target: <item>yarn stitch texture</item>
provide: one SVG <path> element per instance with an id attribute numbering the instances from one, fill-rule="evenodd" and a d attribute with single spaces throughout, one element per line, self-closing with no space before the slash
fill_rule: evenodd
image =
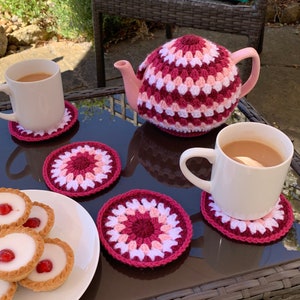
<path id="1" fill-rule="evenodd" d="M 48 140 L 60 135 L 67 131 L 76 123 L 78 116 L 78 112 L 75 106 L 65 100 L 65 110 L 63 118 L 61 122 L 58 127 L 48 131 L 40 131 L 36 132 L 26 129 L 16 122 L 11 122 L 13 121 L 8 122 L 9 131 L 11 135 L 20 140 L 28 142 L 34 142 Z"/>
<path id="2" fill-rule="evenodd" d="M 177 202 L 168 196 L 154 192 L 145 190 L 133 190 L 117 196 L 109 200 L 101 209 L 98 214 L 97 221 L 97 225 L 100 239 L 103 245 L 114 258 L 126 264 L 141 268 L 162 266 L 178 258 L 186 249 L 190 243 L 192 236 L 192 226 L 189 216 Z"/>
<path id="3" fill-rule="evenodd" d="M 118 179 L 121 171 L 121 163 L 118 153 L 107 145 L 97 142 L 87 142 L 74 143 L 64 146 L 50 153 L 46 159 L 43 166 L 43 176 L 47 185 L 51 190 L 73 197 L 77 197 L 86 196 L 100 191 L 109 186 Z"/>
<path id="4" fill-rule="evenodd" d="M 158 126 L 162 129 L 172 134 L 182 136 L 191 136 L 200 135 L 217 127 L 226 121 L 238 103 L 241 87 L 241 80 L 236 66 L 231 58 L 231 53 L 225 48 L 210 41 L 195 35 L 187 35 L 174 39 L 159 47 L 149 54 L 138 69 L 137 76 L 142 82 L 137 101 L 139 114 L 145 119 Z"/>
<path id="5" fill-rule="evenodd" d="M 280 239 L 289 231 L 292 226 L 294 219 L 292 208 L 288 200 L 281 194 L 278 201 L 270 213 L 260 219 L 247 221 L 237 219 L 233 218 L 222 212 L 218 206 L 214 201 L 212 196 L 206 192 L 202 192 L 201 201 L 201 211 L 205 220 L 217 230 L 229 238 L 240 241 L 255 244 L 267 244 Z"/>

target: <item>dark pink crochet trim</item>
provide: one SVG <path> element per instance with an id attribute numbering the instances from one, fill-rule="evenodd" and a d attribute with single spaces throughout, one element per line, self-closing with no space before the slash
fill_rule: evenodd
<path id="1" fill-rule="evenodd" d="M 50 134 L 46 133 L 41 134 L 43 135 L 38 135 L 33 132 L 26 132 L 26 130 L 22 130 L 22 128 L 18 123 L 10 121 L 8 124 L 9 131 L 11 135 L 19 140 L 29 142 L 37 142 L 51 139 L 60 135 L 64 133 L 70 129 L 76 122 L 78 117 L 78 112 L 76 107 L 67 101 L 65 101 L 65 114 L 69 114 L 71 119 L 67 121 L 63 128 L 59 128 L 55 131 Z"/>
<path id="2" fill-rule="evenodd" d="M 119 178 L 121 170 L 121 161 L 117 152 L 110 147 L 102 143 L 90 141 L 86 141 L 82 142 L 75 142 L 67 145 L 55 150 L 48 155 L 43 166 L 43 177 L 48 187 L 53 191 L 72 197 L 81 197 L 90 195 L 98 192 L 108 187 L 112 184 Z"/>
<path id="3" fill-rule="evenodd" d="M 151 268 L 161 266 L 176 260 L 188 247 L 192 238 L 192 226 L 190 218 L 183 208 L 174 200 L 166 195 L 151 191 L 139 189 L 135 189 L 116 196 L 112 198 L 99 210 L 97 220 L 97 226 L 101 242 L 111 256 L 125 264 L 140 268 Z M 162 246 L 171 245 L 168 252 Z M 158 249 L 160 249 L 160 255 L 152 254 Z M 179 232 L 179 235 L 173 236 L 174 232 Z M 171 216 L 171 220 L 166 217 Z M 122 243 L 122 247 L 117 245 Z M 140 256 L 136 255 L 138 251 Z"/>
<path id="4" fill-rule="evenodd" d="M 157 126 L 159 129 L 165 132 L 174 136 L 181 137 L 187 137 L 185 138 L 194 137 L 198 137 L 208 133 L 210 131 L 197 131 L 185 133 L 184 132 L 176 131 L 171 129 L 167 129 L 160 126 Z"/>
<path id="5" fill-rule="evenodd" d="M 201 211 L 205 220 L 213 227 L 220 232 L 229 238 L 240 241 L 253 244 L 267 244 L 278 240 L 288 233 L 293 224 L 294 219 L 293 212 L 291 205 L 287 199 L 281 194 L 278 202 L 276 206 L 271 213 L 269 213 L 266 217 L 256 220 L 246 222 L 248 225 L 252 222 L 261 221 L 260 224 L 262 224 L 268 218 L 274 218 L 278 225 L 278 227 L 274 226 L 271 231 L 269 228 L 265 227 L 265 232 L 263 233 L 258 230 L 254 233 L 248 227 L 242 232 L 237 225 L 233 230 L 230 226 L 232 221 L 235 222 L 239 222 L 240 221 L 235 219 L 227 216 L 226 220 L 227 221 L 222 220 L 222 214 L 226 216 L 224 213 L 217 213 L 212 207 L 217 207 L 212 198 L 211 195 L 205 192 L 202 192 L 201 201 Z M 284 219 L 276 218 L 276 213 L 279 212 L 281 213 Z"/>

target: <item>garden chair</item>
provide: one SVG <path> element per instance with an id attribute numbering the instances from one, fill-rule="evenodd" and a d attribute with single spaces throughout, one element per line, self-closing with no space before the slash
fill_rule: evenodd
<path id="1" fill-rule="evenodd" d="M 223 0 L 123 0 L 92 0 L 94 38 L 96 57 L 97 83 L 98 87 L 105 87 L 105 69 L 103 39 L 103 28 L 102 15 L 105 14 L 131 18 L 140 19 L 147 21 L 160 22 L 167 24 L 167 38 L 171 38 L 172 32 L 170 29 L 174 24 L 180 27 L 187 27 L 243 35 L 248 37 L 248 46 L 254 47 L 259 53 L 262 51 L 264 32 L 265 16 L 267 0 L 250 0 L 251 2 L 244 4 L 238 2 Z"/>

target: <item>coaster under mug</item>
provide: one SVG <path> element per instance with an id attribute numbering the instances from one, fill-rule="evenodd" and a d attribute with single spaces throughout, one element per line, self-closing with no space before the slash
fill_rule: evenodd
<path id="1" fill-rule="evenodd" d="M 59 136 L 64 133 L 71 129 L 76 122 L 78 117 L 78 112 L 76 107 L 69 102 L 65 100 L 65 110 L 63 118 L 61 122 L 58 127 L 52 130 L 45 132 L 46 131 L 35 132 L 24 128 L 16 122 L 10 121 L 8 122 L 8 126 L 10 134 L 17 139 L 21 141 L 32 142 L 37 142 L 51 139 L 55 137 Z"/>
<path id="2" fill-rule="evenodd" d="M 260 219 L 254 220 L 246 220 L 246 221 L 233 218 L 222 212 L 209 193 L 203 191 L 201 197 L 201 211 L 205 220 L 212 226 L 227 237 L 234 240 L 254 244 L 267 244 L 278 240 L 288 233 L 293 224 L 294 219 L 293 212 L 291 205 L 282 193 L 276 204 L 270 213 Z"/>

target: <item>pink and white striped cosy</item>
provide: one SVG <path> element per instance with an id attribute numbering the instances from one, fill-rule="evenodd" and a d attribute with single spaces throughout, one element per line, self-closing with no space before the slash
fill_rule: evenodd
<path id="1" fill-rule="evenodd" d="M 220 125 L 226 121 L 238 103 L 241 87 L 241 82 L 236 65 L 231 58 L 231 53 L 225 48 L 201 37 L 194 35 L 187 35 L 174 39 L 159 47 L 149 54 L 139 68 L 136 76 L 143 81 L 139 92 L 137 105 L 140 116 L 170 133 L 179 136 L 195 136 L 203 134 Z"/>

